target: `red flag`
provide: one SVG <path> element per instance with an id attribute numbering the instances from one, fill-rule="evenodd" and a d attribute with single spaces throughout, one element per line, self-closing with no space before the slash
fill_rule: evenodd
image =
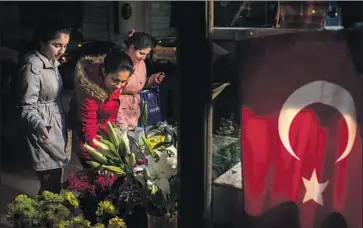
<path id="1" fill-rule="evenodd" d="M 255 218 L 250 227 L 326 228 L 337 227 L 362 228 L 362 139 L 361 124 L 358 119 L 362 116 L 362 84 L 352 60 L 344 32 L 310 32 L 306 33 L 273 36 L 262 38 L 256 38 L 240 42 L 237 46 L 237 58 L 241 63 L 239 67 L 243 96 L 242 119 L 242 164 L 243 186 L 245 193 L 245 212 Z"/>

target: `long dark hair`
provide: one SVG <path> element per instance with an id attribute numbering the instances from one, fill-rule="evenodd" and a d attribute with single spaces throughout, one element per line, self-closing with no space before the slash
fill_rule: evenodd
<path id="1" fill-rule="evenodd" d="M 20 50 L 21 54 L 25 54 L 30 51 L 34 50 L 39 50 L 40 48 L 40 42 L 44 42 L 45 43 L 55 39 L 59 37 L 62 33 L 71 35 L 72 28 L 71 27 L 67 22 L 60 20 L 48 20 L 37 26 L 37 27 L 34 31 L 32 40 L 23 46 L 22 50 Z"/>
<path id="2" fill-rule="evenodd" d="M 105 71 L 106 74 L 111 73 L 116 73 L 123 70 L 127 70 L 130 71 L 130 76 L 134 71 L 133 63 L 131 59 L 126 53 L 122 51 L 116 50 L 117 51 L 113 51 L 106 55 L 104 60 L 103 67 Z"/>
<path id="3" fill-rule="evenodd" d="M 60 35 L 61 34 L 66 34 L 71 35 L 71 31 L 72 31 L 71 27 L 65 22 L 64 21 L 50 20 L 52 21 L 47 21 L 43 23 L 36 29 L 34 33 L 33 40 L 34 48 L 38 51 L 40 47 L 38 42 L 42 42 L 46 43 L 52 40 L 57 39 Z"/>
<path id="4" fill-rule="evenodd" d="M 127 47 L 134 46 L 136 50 L 138 50 L 148 48 L 154 48 L 156 45 L 156 39 L 152 36 L 144 32 L 137 32 L 133 29 L 129 32 L 127 40 L 125 40 L 125 45 L 126 43 Z"/>

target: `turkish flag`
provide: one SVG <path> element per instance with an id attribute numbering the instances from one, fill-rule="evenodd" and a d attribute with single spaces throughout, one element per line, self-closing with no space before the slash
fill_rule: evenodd
<path id="1" fill-rule="evenodd" d="M 362 114 L 362 83 L 351 56 L 344 31 L 323 31 L 278 35 L 249 39 L 238 43 L 236 47 L 236 55 L 243 99 L 242 112 L 242 165 L 243 185 L 245 197 L 245 211 L 250 217 L 250 227 L 283 228 L 330 228 L 337 227 L 362 228 L 362 125 L 360 121 Z"/>

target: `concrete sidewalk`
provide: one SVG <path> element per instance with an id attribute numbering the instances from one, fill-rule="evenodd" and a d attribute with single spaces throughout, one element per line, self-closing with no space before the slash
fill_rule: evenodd
<path id="1" fill-rule="evenodd" d="M 0 228 L 4 228 L 11 227 L 9 223 L 6 220 L 6 208 L 7 204 L 14 200 L 15 197 L 20 194 L 26 194 L 31 196 L 35 196 L 39 189 L 40 185 L 35 173 L 32 169 L 26 168 L 21 169 L 22 166 L 18 166 L 17 170 L 2 170 L 1 173 L 0 198 L 0 211 L 1 219 Z M 76 156 L 72 156 L 72 158 L 69 167 L 65 170 L 63 178 L 65 180 L 70 172 L 79 172 L 82 168 Z"/>
<path id="2" fill-rule="evenodd" d="M 2 150 L 2 156 L 4 161 L 8 161 L 8 163 L 3 164 L 2 167 L 0 179 L 1 182 L 0 187 L 0 211 L 1 219 L 0 228 L 7 228 L 12 227 L 6 220 L 6 205 L 12 201 L 13 201 L 16 196 L 20 194 L 26 194 L 32 196 L 36 195 L 39 189 L 40 185 L 35 173 L 29 165 L 27 159 L 26 155 L 22 154 L 21 151 L 11 151 L 15 148 L 11 148 L 6 151 Z M 72 153 L 72 158 L 68 168 L 64 171 L 63 179 L 65 180 L 70 172 L 75 172 L 80 171 L 82 167 L 76 156 Z M 71 98 L 72 91 L 67 90 L 63 92 L 62 100 L 63 106 L 67 113 L 69 109 L 69 102 Z M 71 143 L 68 143 L 66 150 L 71 152 Z M 68 142 L 71 142 L 71 133 L 69 133 L 68 138 Z"/>

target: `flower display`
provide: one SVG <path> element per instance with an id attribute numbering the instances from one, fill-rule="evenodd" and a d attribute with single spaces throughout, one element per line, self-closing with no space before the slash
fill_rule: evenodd
<path id="1" fill-rule="evenodd" d="M 136 164 L 136 159 L 135 154 L 130 152 L 130 145 L 127 133 L 127 130 L 122 130 L 119 128 L 115 127 L 112 123 L 108 122 L 107 124 L 108 130 L 108 134 L 104 133 L 98 136 L 98 139 L 94 139 L 93 142 L 96 148 L 93 147 L 87 144 L 84 145 L 84 149 L 88 151 L 90 155 L 93 160 L 86 162 L 93 168 L 98 171 L 107 171 L 117 175 L 125 175 L 129 172 L 133 172 L 133 168 Z"/>
<path id="2" fill-rule="evenodd" d="M 117 218 L 119 217 L 115 217 L 109 220 L 108 228 L 125 228 L 126 226 L 126 224 L 123 219 Z"/>
<path id="3" fill-rule="evenodd" d="M 136 205 L 144 205 L 150 213 L 174 216 L 177 208 L 177 154 L 177 136 L 176 129 L 165 122 L 161 122 L 154 126 L 144 127 L 142 135 L 132 137 L 124 130 L 118 128 L 110 123 L 108 123 L 108 133 L 104 133 L 94 142 L 95 148 L 88 145 L 84 146 L 90 153 L 93 160 L 88 163 L 93 167 L 94 172 L 107 171 L 120 176 L 112 186 L 111 194 L 107 197 L 118 207 L 118 212 L 127 213 Z"/>
<path id="4" fill-rule="evenodd" d="M 145 167 L 147 181 L 146 183 L 148 187 L 153 193 L 157 190 L 155 190 L 155 185 L 165 194 L 170 194 L 170 192 L 169 179 L 177 173 L 176 166 L 176 157 L 171 158 L 170 159 L 166 153 L 162 153 L 160 156 L 158 161 L 155 161 L 153 157 L 151 156 L 147 156 L 148 163 Z"/>
<path id="5" fill-rule="evenodd" d="M 106 228 L 106 226 L 105 225 L 101 223 L 98 223 L 94 225 L 93 228 Z"/>
<path id="6" fill-rule="evenodd" d="M 96 213 L 97 216 L 102 216 L 106 214 L 107 214 L 110 215 L 108 214 L 114 215 L 116 213 L 116 209 L 114 205 L 109 201 L 101 201 L 98 205 L 98 207 Z"/>
<path id="7" fill-rule="evenodd" d="M 85 218 L 80 211 L 71 210 L 77 207 L 79 200 L 76 195 L 71 192 L 67 191 L 61 194 L 56 194 L 46 191 L 41 194 L 34 197 L 30 197 L 22 194 L 17 196 L 8 206 L 8 211 L 7 218 L 15 227 L 32 228 L 107 228 L 113 227 L 116 228 L 126 228 L 126 224 L 123 219 L 116 216 L 116 207 L 109 201 L 101 201 L 98 205 L 97 212 L 92 216 L 103 216 L 103 220 L 98 222 L 93 225 L 92 222 Z"/>
<path id="8" fill-rule="evenodd" d="M 77 197 L 75 196 L 73 192 L 69 191 L 68 191 L 64 193 L 64 199 L 71 205 L 75 208 L 78 208 L 79 206 L 79 201 Z"/>
<path id="9" fill-rule="evenodd" d="M 27 196 L 22 194 L 23 195 L 18 195 L 13 202 L 8 205 L 8 207 L 7 220 L 15 226 L 22 227 L 39 227 L 41 224 L 42 217 L 40 213 L 39 214 L 40 207 L 39 203 L 35 200 Z"/>
<path id="10" fill-rule="evenodd" d="M 71 192 L 67 191 L 61 194 L 56 194 L 48 191 L 44 191 L 43 193 L 34 197 L 30 197 L 25 195 L 20 195 L 16 197 L 14 201 L 8 204 L 7 220 L 11 223 L 16 227 L 33 228 L 55 227 L 60 224 L 64 221 L 71 219 L 73 215 L 75 215 L 78 202 L 77 197 Z"/>
<path id="11" fill-rule="evenodd" d="M 74 217 L 68 220 L 64 220 L 60 221 L 61 222 L 54 226 L 57 228 L 67 228 L 76 227 L 89 228 L 93 227 L 91 226 L 91 222 L 87 220 L 82 216 L 76 216 L 78 217 Z"/>
<path id="12" fill-rule="evenodd" d="M 91 183 L 89 183 L 88 178 L 86 174 L 82 172 L 81 172 L 77 174 L 75 173 L 70 173 L 67 179 L 66 184 L 66 188 L 71 191 L 74 191 L 79 194 L 82 198 L 82 196 L 86 196 L 90 194 L 92 195 L 95 194 L 95 190 L 96 186 Z"/>
<path id="13" fill-rule="evenodd" d="M 83 198 L 88 197 L 97 197 L 97 190 L 104 192 L 108 191 L 113 183 L 118 177 L 117 175 L 106 175 L 94 173 L 95 174 L 91 176 L 87 173 L 82 171 L 78 173 L 70 173 L 65 184 L 66 189 L 70 190 L 68 191 L 73 191 L 79 195 L 79 197 Z"/>
<path id="14" fill-rule="evenodd" d="M 71 228 L 76 227 L 103 228 L 125 228 L 129 221 L 132 225 L 138 219 L 142 225 L 144 223 L 139 218 L 130 220 L 130 215 L 144 216 L 145 208 L 149 215 L 164 218 L 168 220 L 175 219 L 177 212 L 178 190 L 177 134 L 175 128 L 163 122 L 156 125 L 145 128 L 141 137 L 131 137 L 127 132 L 108 123 L 108 133 L 103 132 L 94 142 L 94 148 L 87 144 L 83 147 L 90 153 L 92 160 L 88 162 L 92 168 L 75 173 L 70 173 L 64 185 L 66 191 L 61 194 L 46 192 L 33 198 L 20 194 L 9 206 L 8 219 L 15 225 L 23 227 L 48 227 Z"/>

